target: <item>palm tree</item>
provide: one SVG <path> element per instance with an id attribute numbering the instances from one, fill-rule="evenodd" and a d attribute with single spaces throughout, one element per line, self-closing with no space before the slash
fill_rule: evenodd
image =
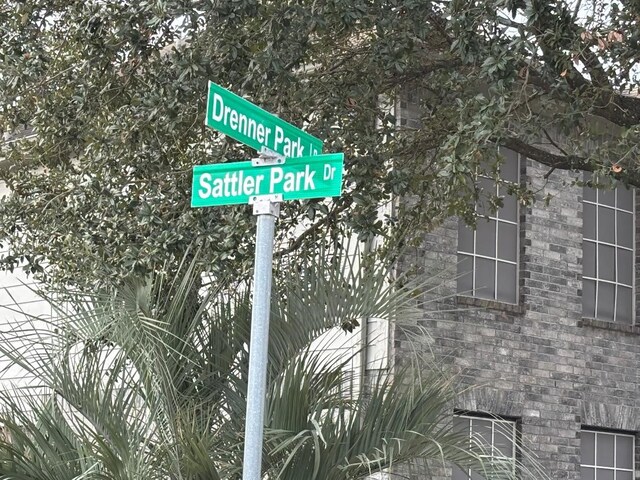
<path id="1" fill-rule="evenodd" d="M 115 293 L 64 292 L 64 303 L 47 297 L 57 312 L 49 319 L 24 317 L 0 336 L 0 352 L 31 376 L 38 393 L 26 395 L 19 388 L 1 393 L 3 435 L 0 439 L 0 478 L 20 480 L 102 479 L 119 480 L 199 480 L 238 479 L 241 472 L 250 318 L 250 287 L 246 281 L 218 282 L 218 287 L 201 288 L 199 302 L 192 302 L 202 278 L 194 262 L 184 264 L 174 280 L 159 277 L 146 281 L 131 281 Z M 480 447 L 451 431 L 449 404 L 455 394 L 452 380 L 440 371 L 414 367 L 420 360 L 367 380 L 356 392 L 350 388 L 356 378 L 345 367 L 349 359 L 328 359 L 311 347 L 313 340 L 336 326 L 350 331 L 361 318 L 374 317 L 390 320 L 417 314 L 415 292 L 423 288 L 420 280 L 389 281 L 390 268 L 384 263 L 338 249 L 330 254 L 312 255 L 279 266 L 275 281 L 269 348 L 269 382 L 263 462 L 264 478 L 288 480 L 360 479 L 423 458 L 471 466 L 489 477 L 509 478 L 510 469 L 489 460 Z"/>

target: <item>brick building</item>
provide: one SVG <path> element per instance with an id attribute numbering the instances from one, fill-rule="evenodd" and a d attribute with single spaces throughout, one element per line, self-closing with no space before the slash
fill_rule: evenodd
<path id="1" fill-rule="evenodd" d="M 450 297 L 436 303 L 437 311 L 427 313 L 416 323 L 430 331 L 435 355 L 459 373 L 462 385 L 476 385 L 460 396 L 454 406 L 455 423 L 460 429 L 482 435 L 499 456 L 519 456 L 512 443 L 524 445 L 534 456 L 550 478 L 578 480 L 627 480 L 640 477 L 637 435 L 640 428 L 639 390 L 640 328 L 634 324 L 639 295 L 634 295 L 639 270 L 635 262 L 636 230 L 635 213 L 638 197 L 622 186 L 613 191 L 596 190 L 570 185 L 576 174 L 555 170 L 545 180 L 549 168 L 509 152 L 502 152 L 507 159 L 500 174 L 505 180 L 525 183 L 534 191 L 543 191 L 532 206 L 520 207 L 514 198 L 505 197 L 504 207 L 493 215 L 478 205 L 479 214 L 488 214 L 490 220 L 480 219 L 474 231 L 452 217 L 440 228 L 426 235 L 422 246 L 405 256 L 403 268 L 420 268 L 435 272 L 446 266 L 458 265 L 458 271 L 429 296 L 435 298 Z M 397 326 L 393 334 L 393 355 L 399 357 L 414 347 L 404 331 Z M 443 472 L 442 478 L 464 479 L 477 477 L 458 470 Z M 492 180 L 480 178 L 479 183 L 488 192 L 501 192 Z M 541 197 L 549 192 L 554 196 L 548 207 Z"/>

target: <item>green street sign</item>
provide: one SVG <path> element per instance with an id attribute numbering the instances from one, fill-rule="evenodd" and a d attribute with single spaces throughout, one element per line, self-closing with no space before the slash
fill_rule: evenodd
<path id="1" fill-rule="evenodd" d="M 328 154 L 287 159 L 284 164 L 255 166 L 250 161 L 194 166 L 193 171 L 191 207 L 201 207 L 239 204 L 246 204 L 255 197 L 266 195 L 282 195 L 282 200 L 289 200 L 335 196 L 339 196 L 341 192 L 342 176 L 344 161 L 344 153 Z"/>
<path id="2" fill-rule="evenodd" d="M 209 89 L 205 124 L 259 151 L 263 146 L 288 158 L 316 156 L 321 153 L 323 142 L 319 139 L 312 136 L 213 82 L 209 82 Z"/>

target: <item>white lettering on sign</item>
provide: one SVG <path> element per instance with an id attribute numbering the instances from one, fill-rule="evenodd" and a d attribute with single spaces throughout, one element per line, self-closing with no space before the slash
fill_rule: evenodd
<path id="1" fill-rule="evenodd" d="M 286 172 L 280 167 L 273 167 L 270 173 L 270 184 L 269 193 L 272 194 L 276 190 L 280 183 L 282 183 L 282 189 L 285 193 L 299 191 L 313 190 L 316 188 L 313 179 L 316 172 L 310 170 L 309 165 L 305 165 L 305 172 L 300 171 L 296 172 Z"/>
<path id="2" fill-rule="evenodd" d="M 202 198 L 208 198 L 211 194 L 211 186 L 209 182 L 211 181 L 211 176 L 209 173 L 205 173 L 200 176 L 199 182 L 201 187 L 198 191 L 198 195 Z"/>
<path id="3" fill-rule="evenodd" d="M 297 140 L 293 141 L 285 136 L 282 128 L 278 126 L 275 126 L 275 139 L 274 146 L 273 150 L 278 151 L 279 148 L 282 147 L 284 156 L 293 158 L 297 157 L 304 156 L 304 148 L 299 137 Z"/>
<path id="4" fill-rule="evenodd" d="M 232 163 L 230 167 L 220 165 L 212 171 L 201 172 L 194 180 L 194 196 L 202 200 L 212 199 L 237 199 L 244 196 L 248 203 L 248 197 L 272 194 L 279 194 L 292 195 L 300 193 L 305 193 L 301 198 L 313 198 L 307 194 L 326 190 L 332 188 L 330 184 L 340 177 L 340 170 L 332 163 L 319 163 L 306 164 L 302 162 L 290 165 L 285 164 L 276 166 L 262 167 L 255 169 L 247 162 L 248 166 L 235 170 L 226 170 L 233 167 Z"/>
<path id="5" fill-rule="evenodd" d="M 256 122 L 255 119 L 249 117 L 224 104 L 224 98 L 219 94 L 214 92 L 213 99 L 213 106 L 212 119 L 217 122 L 221 122 L 235 131 L 239 132 L 246 136 L 256 140 L 261 143 L 268 144 L 271 132 L 270 128 Z"/>
<path id="6" fill-rule="evenodd" d="M 329 180 L 333 179 L 335 174 L 336 168 L 334 167 L 329 164 L 325 164 L 324 166 L 323 173 L 323 180 Z"/>
<path id="7" fill-rule="evenodd" d="M 286 157 L 294 158 L 307 155 L 312 156 L 319 155 L 319 151 L 311 145 L 303 145 L 303 140 L 299 137 L 291 138 L 286 135 L 282 127 L 275 125 L 275 132 L 269 127 L 261 123 L 241 112 L 225 104 L 224 98 L 218 93 L 213 93 L 213 98 L 211 116 L 212 121 L 221 123 L 235 131 L 275 151 L 280 152 Z"/>
<path id="8" fill-rule="evenodd" d="M 193 170 L 191 206 L 196 207 L 250 203 L 257 197 L 268 195 L 281 195 L 283 201 L 310 198 L 336 196 L 340 194 L 342 181 L 342 170 L 344 166 L 344 154 L 336 153 L 309 157 L 291 158 L 282 163 L 266 165 L 248 161 L 196 166 Z"/>
<path id="9" fill-rule="evenodd" d="M 222 177 L 212 178 L 211 173 L 203 173 L 200 177 L 199 181 L 200 187 L 197 194 L 202 198 L 217 198 L 259 194 L 261 186 L 265 176 L 261 173 L 254 176 L 245 176 L 245 172 L 240 171 L 238 172 L 228 172 Z"/>

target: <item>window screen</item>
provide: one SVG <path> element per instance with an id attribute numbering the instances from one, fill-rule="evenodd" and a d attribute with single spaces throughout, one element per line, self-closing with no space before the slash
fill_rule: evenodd
<path id="1" fill-rule="evenodd" d="M 499 171 L 502 184 L 486 177 L 478 176 L 478 186 L 481 190 L 481 201 L 476 205 L 477 221 L 475 230 L 466 225 L 463 221 L 459 221 L 458 238 L 458 292 L 476 297 L 502 301 L 510 303 L 517 303 L 518 293 L 518 205 L 516 197 L 507 193 L 508 183 L 519 184 L 519 154 L 502 148 L 500 153 L 506 158 Z M 496 213 L 491 213 L 486 200 L 496 195 L 502 198 L 503 206 Z"/>
<path id="2" fill-rule="evenodd" d="M 516 425 L 514 421 L 495 418 L 488 418 L 470 415 L 455 415 L 453 421 L 454 432 L 469 435 L 470 442 L 472 438 L 485 449 L 487 457 L 493 459 L 498 464 L 497 471 L 514 474 L 516 466 Z M 464 470 L 454 465 L 452 480 L 480 480 L 485 478 L 478 473 L 470 470 Z"/>
<path id="3" fill-rule="evenodd" d="M 633 435 L 611 432 L 594 431 L 583 429 L 580 434 L 581 450 L 581 480 L 633 480 L 634 476 L 634 463 L 635 439 Z"/>
<path id="4" fill-rule="evenodd" d="M 633 319 L 634 222 L 634 191 L 621 186 L 613 190 L 599 190 L 584 186 L 583 193 L 583 313 L 586 317 L 623 323 L 632 323 Z"/>

